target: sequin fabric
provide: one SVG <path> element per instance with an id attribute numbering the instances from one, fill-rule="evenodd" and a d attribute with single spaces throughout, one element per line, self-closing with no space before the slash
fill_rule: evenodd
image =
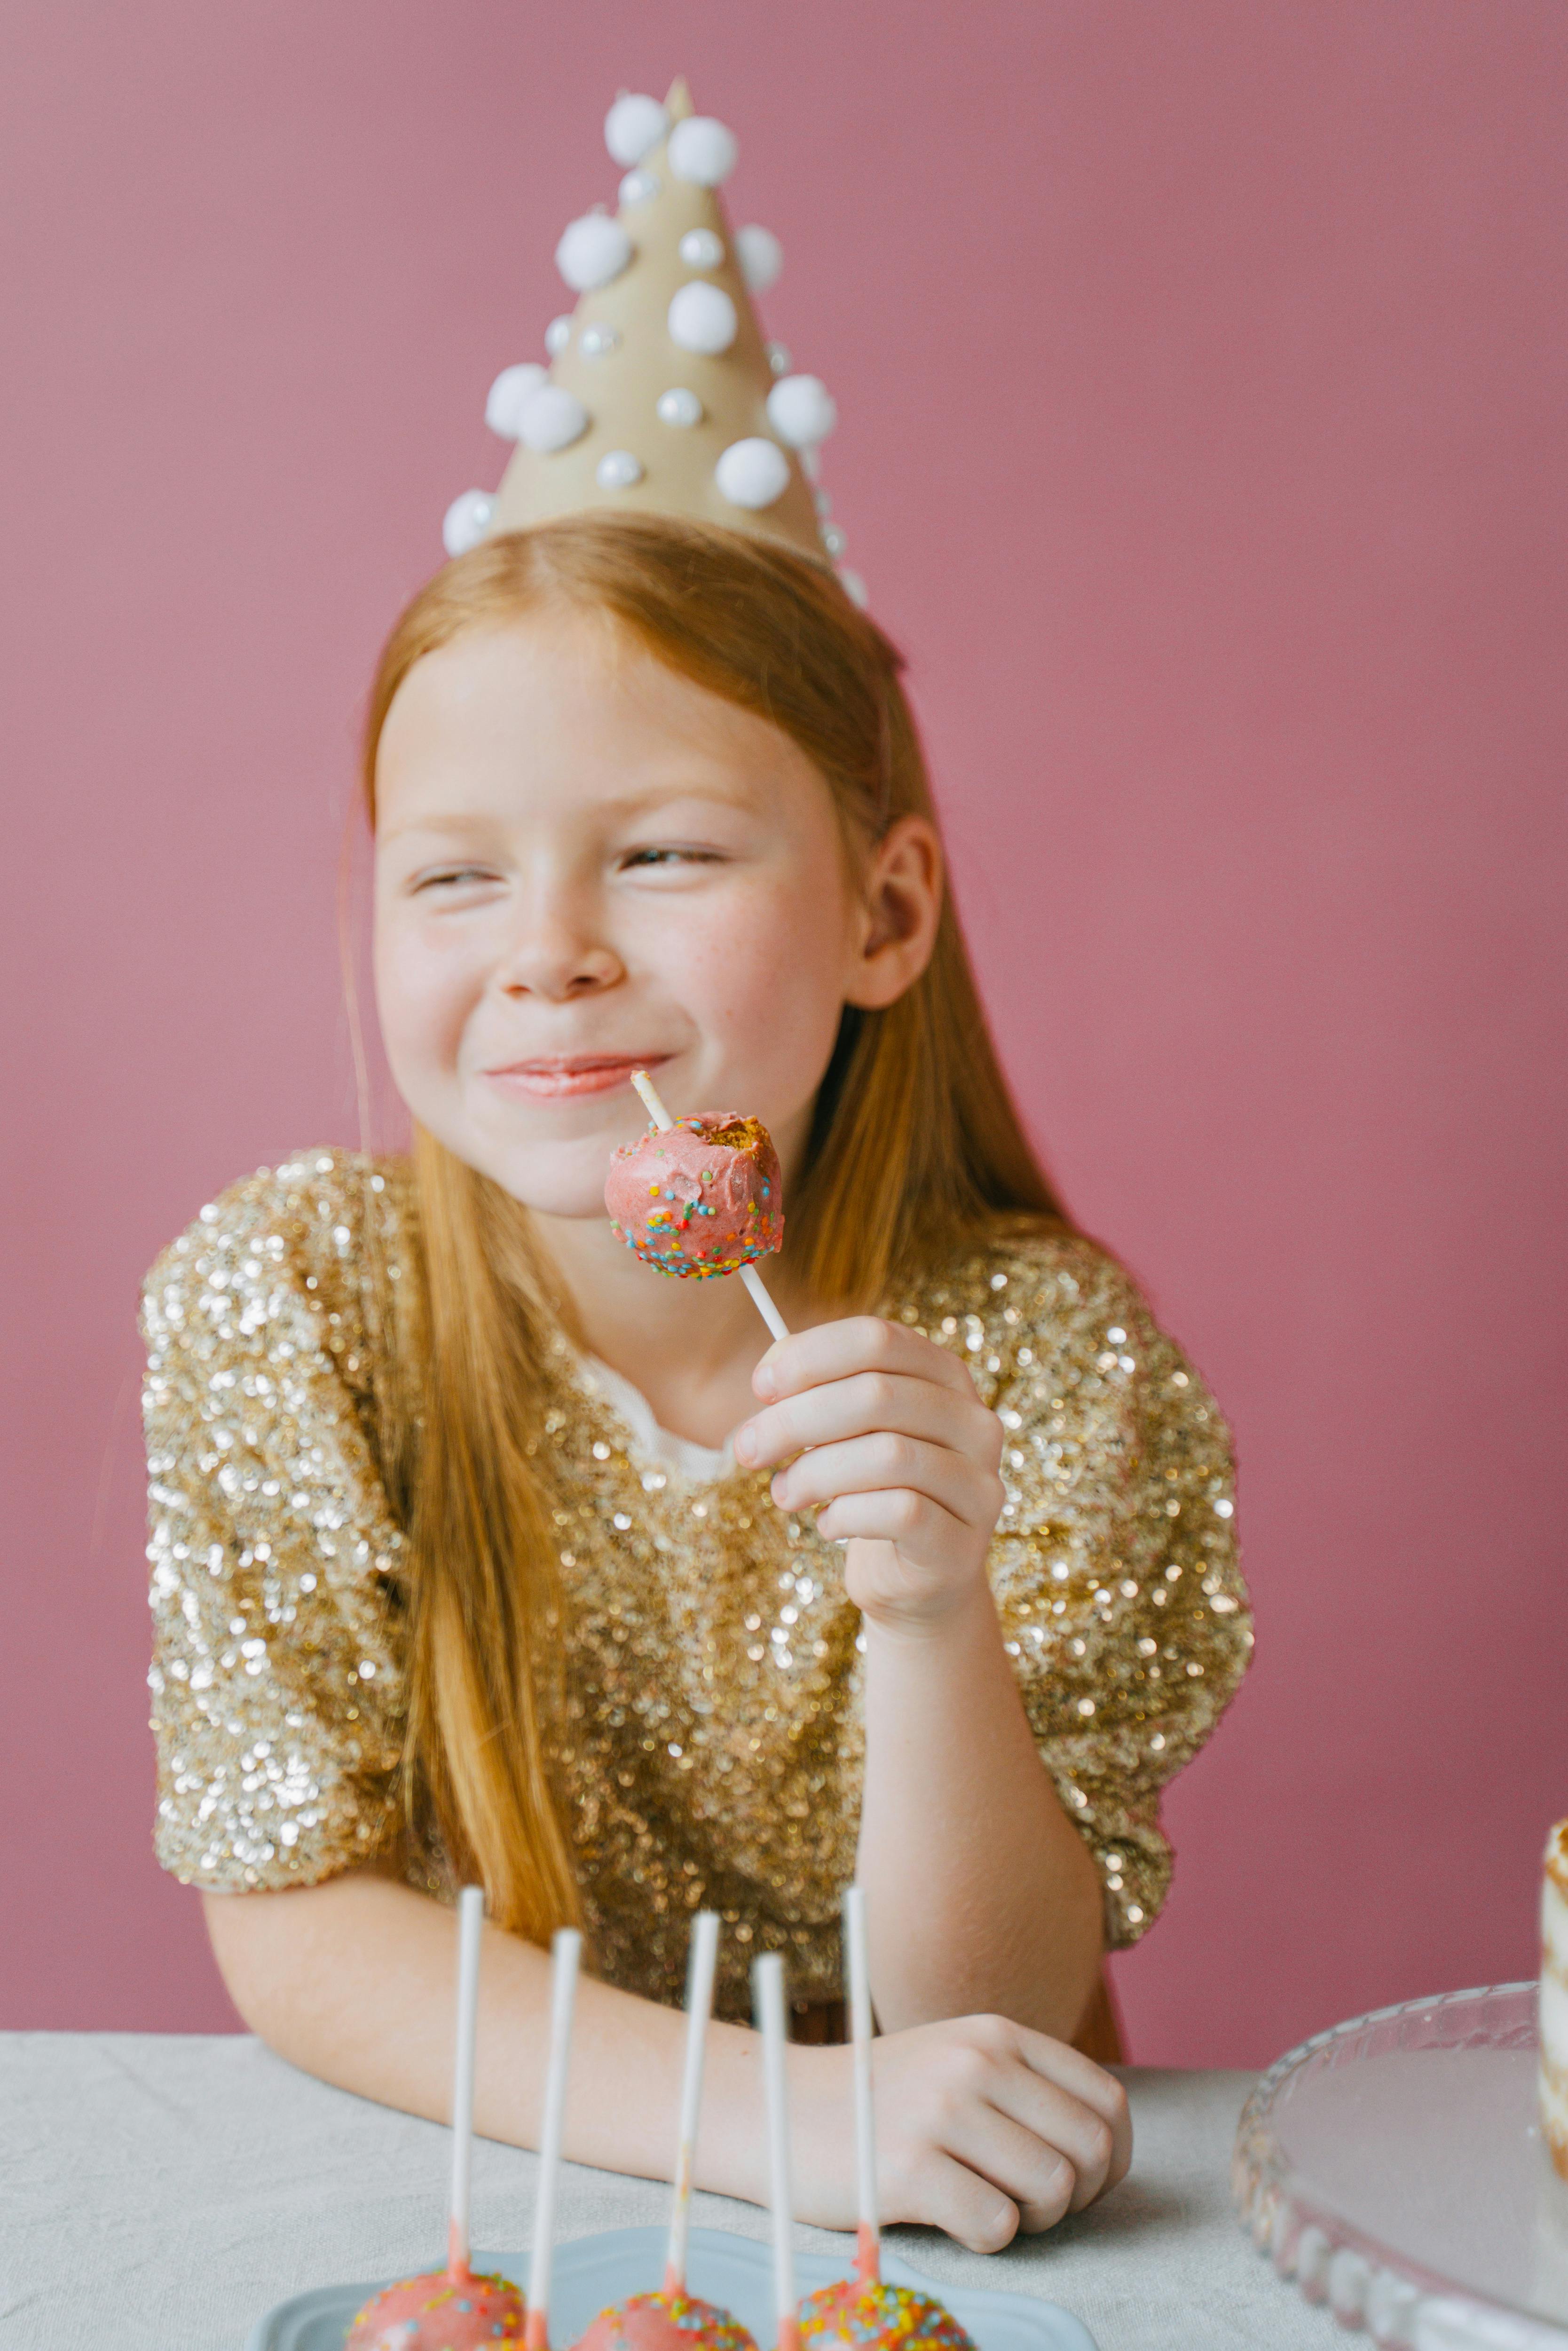
<path id="1" fill-rule="evenodd" d="M 816 2292 L 802 2302 L 800 2316 L 800 2342 L 820 2351 L 833 2351 L 841 2344 L 846 2351 L 976 2351 L 971 2338 L 940 2302 L 908 2288 L 885 2283 L 865 2283 L 852 2278 Z"/>
<path id="2" fill-rule="evenodd" d="M 377 1468 L 363 1220 L 375 1218 L 395 1278 L 413 1211 L 405 1165 L 321 1150 L 236 1183 L 163 1253 L 144 1297 L 159 1859 L 183 1881 L 229 1891 L 309 1883 L 400 1850 L 395 1781 L 402 1721 L 402 1547 Z M 562 1334 L 551 1340 L 538 1458 L 549 1489 L 566 1622 L 567 1696 L 552 1758 L 600 1973 L 621 1986 L 677 2005 L 684 1991 L 689 1913 L 706 1903 L 727 1919 L 719 2011 L 747 2015 L 749 1960 L 765 1948 L 788 1953 L 796 1999 L 831 1999 L 840 1989 L 837 1903 L 853 1868 L 862 1756 L 859 1627 L 833 1547 L 770 1501 L 766 1471 L 690 1479 L 648 1456 Z M 1157 1913 L 1171 1875 L 1157 1793 L 1208 1735 L 1245 1667 L 1252 1637 L 1236 1559 L 1230 1449 L 1218 1410 L 1124 1272 L 1086 1239 L 1048 1235 L 973 1248 L 885 1308 L 961 1356 L 1004 1426 L 1006 1499 L 989 1563 L 1001 1626 L 1044 1766 L 1100 1870 L 1110 1944 L 1135 1942 Z"/>

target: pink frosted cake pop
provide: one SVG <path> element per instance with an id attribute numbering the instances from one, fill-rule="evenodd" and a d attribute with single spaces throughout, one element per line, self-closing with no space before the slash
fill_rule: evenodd
<path id="1" fill-rule="evenodd" d="M 817 2291 L 802 2302 L 800 2314 L 800 2339 L 803 2351 L 813 2345 L 820 2351 L 841 2345 L 845 2351 L 976 2351 L 970 2337 L 938 2301 L 908 2288 L 855 2275 Z"/>
<path id="2" fill-rule="evenodd" d="M 604 2310 L 592 2321 L 577 2346 L 575 2351 L 758 2351 L 752 2336 L 727 2311 L 668 2286 L 664 2291 L 645 2293 Z"/>
<path id="3" fill-rule="evenodd" d="M 605 1202 L 615 1228 L 643 1261 L 668 1275 L 703 1279 L 730 1274 L 780 1246 L 783 1226 L 781 1175 L 778 1156 L 766 1128 L 755 1118 L 727 1112 L 683 1118 L 615 1151 L 606 1184 Z"/>
<path id="4" fill-rule="evenodd" d="M 500 2275 L 475 2275 L 465 2267 L 419 2275 L 388 2285 L 361 2310 L 345 2339 L 345 2351 L 482 2351 L 523 2345 L 526 2313 L 524 2297 L 511 2283 Z"/>

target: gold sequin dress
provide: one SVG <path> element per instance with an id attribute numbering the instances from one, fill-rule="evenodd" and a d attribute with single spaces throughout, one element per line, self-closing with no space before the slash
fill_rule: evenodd
<path id="1" fill-rule="evenodd" d="M 230 1891 L 308 1884 L 401 1850 L 397 1778 L 402 1705 L 402 1540 L 378 1472 L 362 1238 L 366 1216 L 379 1219 L 393 1267 L 413 1204 L 405 1165 L 321 1150 L 235 1184 L 162 1254 L 144 1289 L 159 1858 L 183 1882 Z M 553 1757 L 599 1970 L 616 1985 L 670 2002 L 682 1997 L 689 1911 L 706 1903 L 729 1922 L 722 2008 L 744 2014 L 747 1960 L 760 1948 L 786 1949 L 797 1999 L 831 2000 L 840 1990 L 837 1904 L 854 1866 L 862 1754 L 859 1629 L 832 1546 L 771 1504 L 767 1471 L 685 1470 L 612 1401 L 613 1387 L 559 1335 L 552 1343 L 541 1451 L 553 1497 L 568 1641 L 566 1716 Z M 1112 1947 L 1134 1942 L 1156 1916 L 1171 1876 L 1157 1792 L 1211 1731 L 1247 1664 L 1252 1638 L 1236 1560 L 1229 1442 L 1215 1405 L 1122 1270 L 1087 1240 L 1060 1234 L 971 1249 L 885 1306 L 963 1357 L 1006 1430 L 1006 1503 L 990 1556 L 998 1611 L 1044 1767 L 1098 1865 Z"/>

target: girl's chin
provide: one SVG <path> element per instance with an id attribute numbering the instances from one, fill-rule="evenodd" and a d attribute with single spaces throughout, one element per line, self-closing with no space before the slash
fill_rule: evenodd
<path id="1" fill-rule="evenodd" d="M 498 1185 L 509 1196 L 538 1217 L 574 1222 L 597 1219 L 608 1224 L 603 1186 L 614 1144 L 612 1140 L 564 1153 L 458 1147 L 456 1155 Z"/>

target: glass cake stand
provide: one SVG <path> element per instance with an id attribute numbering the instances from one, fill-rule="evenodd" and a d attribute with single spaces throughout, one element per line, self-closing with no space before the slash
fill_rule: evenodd
<path id="1" fill-rule="evenodd" d="M 1281 2274 L 1349 2327 L 1363 2327 L 1390 2351 L 1568 2351 L 1568 2185 L 1552 2171 L 1536 2116 L 1537 1987 L 1528 1982 L 1459 1992 L 1378 2011 L 1317 2035 L 1281 2059 L 1260 2082 L 1241 2116 L 1231 2170 L 1235 2198 L 1243 2222 Z"/>

